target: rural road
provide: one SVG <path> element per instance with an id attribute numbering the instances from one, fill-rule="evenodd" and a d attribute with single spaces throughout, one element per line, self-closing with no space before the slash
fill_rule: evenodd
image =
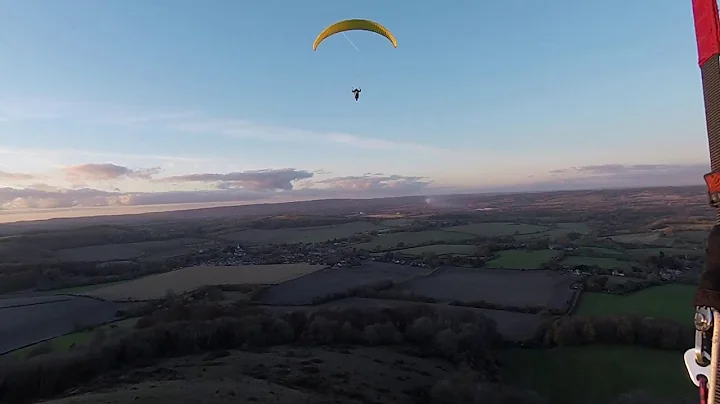
<path id="1" fill-rule="evenodd" d="M 38 342 L 74 331 L 77 326 L 87 326 L 105 323 L 113 319 L 117 310 L 116 304 L 83 297 L 69 296 L 19 296 L 0 300 L 0 355 L 8 352 Z"/>

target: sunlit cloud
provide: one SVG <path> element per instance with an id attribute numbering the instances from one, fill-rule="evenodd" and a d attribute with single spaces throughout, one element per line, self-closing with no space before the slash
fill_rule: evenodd
<path id="1" fill-rule="evenodd" d="M 96 163 L 85 164 L 67 167 L 63 168 L 66 180 L 73 185 L 84 185 L 90 182 L 116 180 L 128 178 L 134 178 L 148 180 L 161 171 L 159 167 L 134 169 L 110 163 L 97 164 Z"/>

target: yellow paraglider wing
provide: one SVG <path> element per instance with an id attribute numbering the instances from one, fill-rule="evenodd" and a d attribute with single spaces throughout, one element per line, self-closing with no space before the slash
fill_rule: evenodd
<path id="1" fill-rule="evenodd" d="M 317 50 L 317 48 L 322 41 L 332 35 L 346 31 L 355 30 L 361 30 L 373 32 L 383 36 L 391 42 L 396 49 L 397 45 L 397 41 L 392 33 L 380 24 L 369 20 L 359 19 L 348 19 L 332 24 L 321 32 L 313 43 L 313 50 Z"/>

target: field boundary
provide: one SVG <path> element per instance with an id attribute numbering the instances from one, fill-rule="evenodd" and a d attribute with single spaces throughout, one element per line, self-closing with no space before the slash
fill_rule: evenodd
<path id="1" fill-rule="evenodd" d="M 169 289 L 176 295 L 184 295 L 205 286 L 245 284 L 268 284 L 276 285 L 291 281 L 322 270 L 326 270 L 328 266 L 299 262 L 301 263 L 244 265 L 194 265 L 141 277 L 128 282 L 114 283 L 105 287 L 74 293 L 83 296 L 93 297 L 102 300 L 116 302 L 143 302 L 161 300 L 166 297 Z"/>
<path id="2" fill-rule="evenodd" d="M 403 279 L 396 281 L 393 282 L 393 286 L 391 287 L 395 287 L 399 286 L 404 283 L 410 282 L 410 281 L 424 277 L 429 277 L 442 267 L 437 267 L 430 270 L 420 274 L 416 274 L 410 275 L 407 277 Z"/>
<path id="3" fill-rule="evenodd" d="M 60 298 L 62 299 L 39 302 L 30 303 L 26 304 L 19 304 L 7 306 L 0 307 L 0 310 L 7 309 L 26 307 L 54 303 L 62 302 L 72 300 L 68 298 Z M 60 296 L 62 295 L 57 295 Z"/>
<path id="4" fill-rule="evenodd" d="M 312 272 L 304 274 L 296 278 L 287 279 L 282 282 L 274 283 L 276 284 L 271 284 L 267 287 L 260 291 L 256 296 L 254 300 L 260 301 L 266 294 L 270 293 L 269 291 L 270 287 L 278 285 L 287 282 L 296 280 L 301 279 L 310 275 L 318 273 L 322 271 L 335 268 L 332 266 L 328 266 L 324 266 L 324 267 Z M 251 302 L 251 304 L 256 304 L 261 305 L 263 304 Z M 334 269 L 340 269 L 339 267 Z"/>
<path id="5" fill-rule="evenodd" d="M 617 293 L 612 293 L 603 291 L 597 292 L 591 292 L 596 293 L 609 295 L 614 296 L 627 296 L 644 291 L 655 288 L 667 286 L 672 285 L 681 285 L 692 286 L 697 287 L 698 285 L 694 283 L 688 282 L 674 281 L 661 281 L 661 283 L 651 284 L 646 287 L 634 290 L 628 291 L 624 291 Z"/>
<path id="6" fill-rule="evenodd" d="M 351 298 L 356 298 L 358 291 L 370 289 L 375 292 L 383 290 L 391 290 L 399 287 L 403 284 L 421 278 L 426 277 L 442 267 L 421 271 L 422 267 L 415 267 L 417 271 L 409 274 L 400 279 L 393 279 L 392 276 L 379 279 L 374 282 L 350 286 L 345 287 L 342 291 L 337 292 L 315 297 L 312 301 L 292 304 L 284 303 L 279 305 L 263 301 L 268 294 L 272 293 L 271 288 L 277 284 L 260 291 L 251 304 L 259 306 L 269 306 L 316 307 L 331 302 Z M 302 276 L 315 275 L 321 271 L 334 272 L 340 272 L 353 267 L 327 267 Z M 381 264 L 402 267 L 412 267 L 407 265 L 370 261 L 369 264 Z M 288 282 L 293 282 L 303 277 L 291 279 Z"/>
<path id="7" fill-rule="evenodd" d="M 5 352 L 0 352 L 0 360 L 1 360 L 3 356 L 8 355 L 16 351 L 30 347 L 45 342 L 50 341 L 56 338 L 63 337 L 61 336 L 69 335 L 75 333 L 73 332 L 75 331 L 63 334 L 52 337 L 47 338 L 30 343 L 23 346 L 4 351 Z"/>
<path id="8" fill-rule="evenodd" d="M 86 330 L 76 330 L 65 333 L 52 337 L 45 338 L 41 340 L 27 344 L 23 346 L 11 349 L 0 353 L 0 359 L 1 361 L 3 356 L 10 354 L 16 351 L 20 350 L 62 337 L 70 335 L 77 333 L 94 330 L 97 328 L 109 325 L 114 323 L 123 321 L 135 317 L 125 316 L 127 317 L 118 318 L 108 321 L 108 322 L 96 325 Z"/>
<path id="9" fill-rule="evenodd" d="M 57 294 L 57 296 L 66 296 L 78 298 L 85 298 L 92 299 L 97 301 L 106 302 L 113 302 L 115 301 L 105 299 L 95 296 L 88 295 L 74 294 L 68 293 L 66 294 Z"/>
<path id="10" fill-rule="evenodd" d="M 572 299 L 572 301 L 567 310 L 565 314 L 566 316 L 572 315 L 578 306 L 579 301 L 580 302 L 583 292 L 583 290 L 576 289 Z"/>

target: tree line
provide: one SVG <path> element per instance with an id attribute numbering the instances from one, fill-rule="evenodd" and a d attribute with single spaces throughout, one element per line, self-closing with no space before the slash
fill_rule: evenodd
<path id="1" fill-rule="evenodd" d="M 529 342 L 530 346 L 549 348 L 557 346 L 576 346 L 594 344 L 638 345 L 645 347 L 669 350 L 684 350 L 694 344 L 694 328 L 672 320 L 645 316 L 630 316 L 608 315 L 606 316 L 566 316 L 546 322 L 539 328 L 534 338 Z"/>

